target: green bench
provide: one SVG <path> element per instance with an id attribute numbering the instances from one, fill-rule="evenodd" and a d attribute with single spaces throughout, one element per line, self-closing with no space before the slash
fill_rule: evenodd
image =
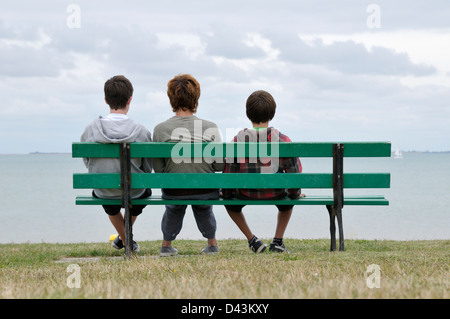
<path id="1" fill-rule="evenodd" d="M 112 174 L 73 173 L 73 188 L 78 189 L 109 188 L 123 190 L 122 200 L 101 199 L 90 196 L 76 196 L 76 205 L 122 205 L 125 209 L 125 225 L 127 234 L 132 234 L 131 219 L 129 208 L 133 205 L 193 205 L 197 204 L 220 205 L 243 205 L 325 205 L 330 216 L 331 252 L 336 250 L 336 231 L 335 220 L 338 219 L 339 235 L 339 250 L 344 252 L 344 240 L 342 218 L 342 208 L 346 205 L 389 205 L 389 201 L 382 195 L 360 195 L 344 196 L 344 189 L 390 188 L 390 173 L 343 173 L 344 157 L 391 157 L 391 144 L 387 142 L 356 142 L 334 143 L 330 142 L 302 143 L 294 142 L 286 143 L 154 143 L 105 144 L 93 143 L 72 143 L 72 158 L 119 158 L 121 162 L 121 172 Z M 265 158 L 272 157 L 305 157 L 333 158 L 329 173 L 289 173 L 281 174 L 229 173 L 202 174 L 198 173 L 151 173 L 139 174 L 130 172 L 130 158 L 175 158 L 186 161 L 201 157 L 205 159 L 231 157 L 254 157 L 256 153 Z M 308 196 L 299 199 L 263 200 L 220 199 L 212 200 L 166 200 L 157 194 L 145 199 L 130 199 L 130 188 L 149 188 L 153 189 L 170 188 L 299 188 Z M 303 189 L 330 189 L 330 195 L 313 195 Z M 131 236 L 128 236 L 125 244 L 127 257 L 131 256 L 132 248 Z"/>

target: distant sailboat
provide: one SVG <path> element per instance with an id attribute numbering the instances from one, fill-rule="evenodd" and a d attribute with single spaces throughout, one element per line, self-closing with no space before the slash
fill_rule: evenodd
<path id="1" fill-rule="evenodd" d="M 403 154 L 398 148 L 394 153 L 394 158 L 399 159 L 403 158 Z"/>

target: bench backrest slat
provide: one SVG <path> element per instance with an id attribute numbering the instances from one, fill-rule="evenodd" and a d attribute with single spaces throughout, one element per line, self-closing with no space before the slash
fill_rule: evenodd
<path id="1" fill-rule="evenodd" d="M 333 157 L 332 142 L 302 142 L 280 143 L 172 143 L 165 143 L 151 142 L 149 143 L 131 143 L 130 149 L 131 157 L 163 158 L 178 157 L 198 157 L 199 154 L 205 158 L 218 157 L 229 157 L 233 156 L 242 157 L 252 157 L 260 150 L 263 157 Z M 344 146 L 344 157 L 391 157 L 391 144 L 388 142 L 343 142 Z M 72 143 L 72 157 L 119 157 L 119 144 L 81 143 Z M 172 150 L 176 144 L 176 150 Z"/>
<path id="2" fill-rule="evenodd" d="M 226 174 L 178 173 L 166 174 L 162 173 L 140 174 L 132 174 L 132 188 L 178 188 L 182 187 L 195 188 L 308 188 L 333 188 L 332 174 L 325 173 L 277 174 L 228 173 Z M 390 188 L 390 173 L 346 173 L 344 176 L 344 188 Z M 120 189 L 120 174 L 73 174 L 73 186 L 76 189 L 93 188 L 111 188 Z"/>
<path id="3" fill-rule="evenodd" d="M 202 157 L 207 158 L 216 157 L 221 160 L 225 157 L 253 157 L 258 154 L 262 157 L 333 157 L 333 142 L 307 143 L 303 142 L 277 143 L 130 143 L 130 157 L 168 158 L 180 157 L 187 158 Z M 197 174 L 193 173 L 179 174 L 163 174 L 159 173 L 139 174 L 133 173 L 131 180 L 132 188 L 275 188 L 333 188 L 333 173 L 271 174 L 219 174 Z M 343 178 L 343 188 L 390 188 L 390 173 L 344 173 Z M 391 144 L 387 142 L 345 142 L 344 147 L 344 157 L 386 157 L 391 156 Z M 73 174 L 73 188 L 110 188 L 117 189 L 121 188 L 120 174 Z M 78 143 L 72 143 L 72 157 L 93 157 L 97 158 L 108 157 L 116 158 L 120 157 L 120 144 Z"/>

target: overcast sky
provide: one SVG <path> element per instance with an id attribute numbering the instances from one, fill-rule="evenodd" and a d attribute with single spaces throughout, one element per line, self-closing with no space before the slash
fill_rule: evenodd
<path id="1" fill-rule="evenodd" d="M 129 116 L 148 127 L 151 133 L 155 125 L 173 115 L 166 93 L 167 82 L 179 73 L 191 73 L 200 83 L 202 92 L 197 116 L 217 122 L 225 140 L 233 138 L 227 133 L 249 125 L 245 112 L 245 102 L 249 94 L 260 89 L 270 91 L 277 103 L 277 112 L 271 124 L 296 141 L 391 141 L 394 149 L 429 151 L 450 150 L 450 3 L 446 1 L 356 1 L 242 0 L 86 1 L 3 1 L 0 5 L 0 93 L 2 104 L 0 110 L 1 154 L 34 152 L 71 152 L 71 142 L 78 141 L 86 125 L 95 118 L 109 112 L 103 96 L 103 83 L 113 75 L 122 74 L 132 80 L 135 90 Z"/>

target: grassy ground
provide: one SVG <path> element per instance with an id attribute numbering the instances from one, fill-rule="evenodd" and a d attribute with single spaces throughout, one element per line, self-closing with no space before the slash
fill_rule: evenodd
<path id="1" fill-rule="evenodd" d="M 329 253 L 329 240 L 298 240 L 288 239 L 285 244 L 292 250 L 291 254 L 266 253 L 258 255 L 251 252 L 243 240 L 227 240 L 219 241 L 221 252 L 214 256 L 204 256 L 199 254 L 205 243 L 201 241 L 176 240 L 173 244 L 183 256 L 168 258 L 157 258 L 161 242 L 140 242 L 141 252 L 130 260 L 124 260 L 123 254 L 110 247 L 109 243 L 63 244 L 0 244 L 0 298 L 200 298 L 204 299 L 289 298 L 449 298 L 450 258 L 450 241 L 382 241 L 346 240 L 346 251 Z"/>

